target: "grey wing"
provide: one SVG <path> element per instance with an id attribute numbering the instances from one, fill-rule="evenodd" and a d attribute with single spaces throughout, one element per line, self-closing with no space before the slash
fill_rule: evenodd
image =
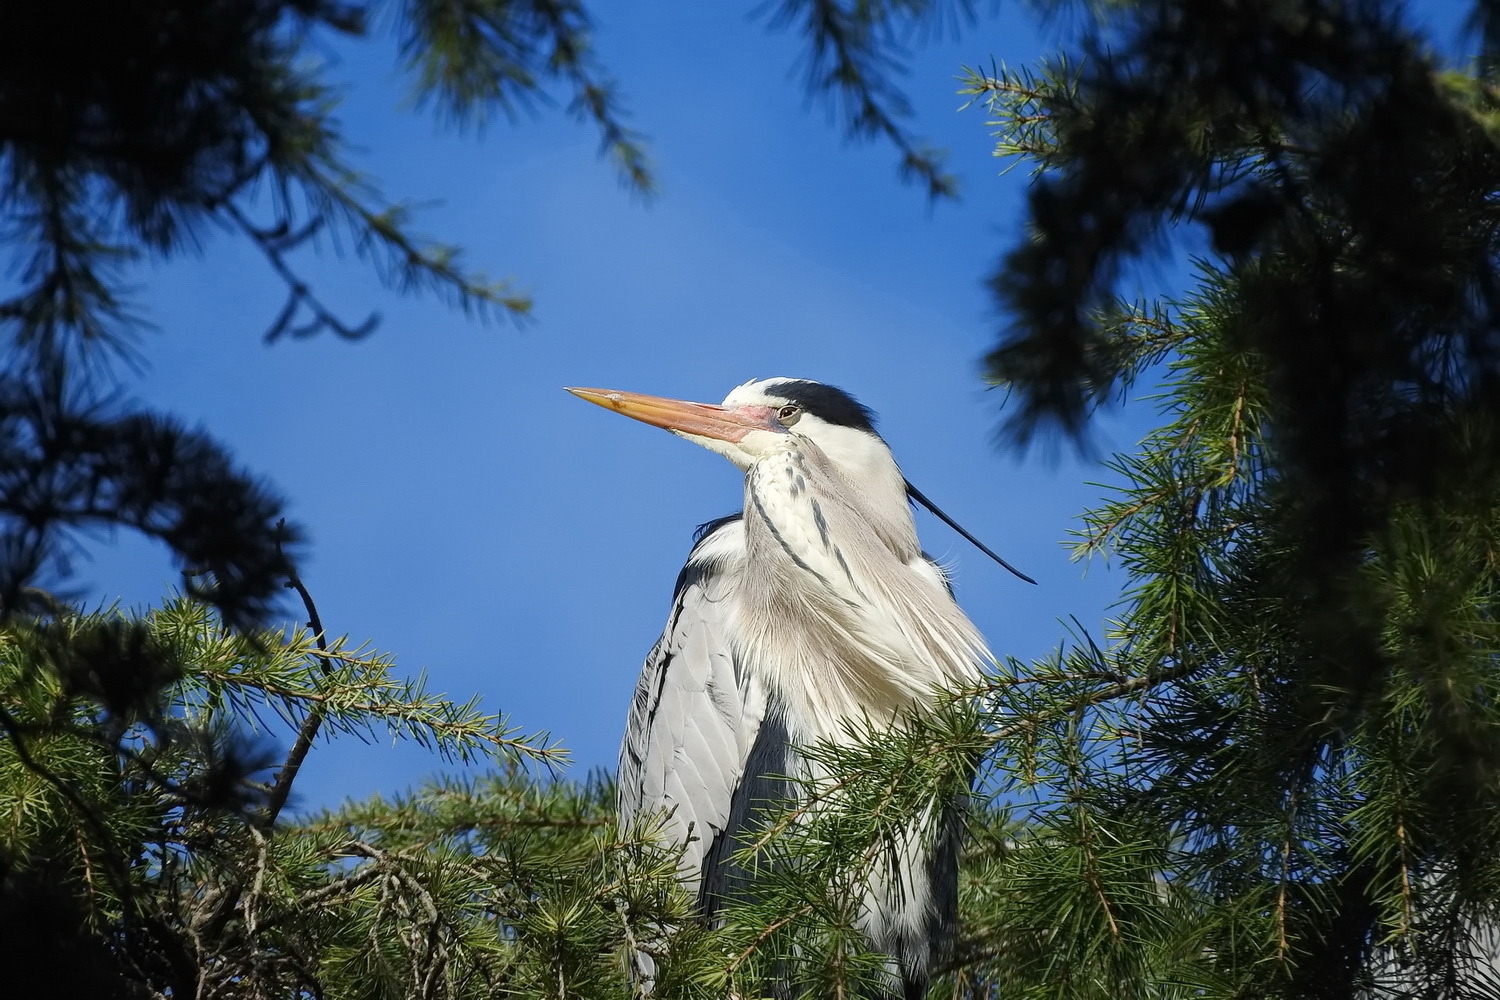
<path id="1" fill-rule="evenodd" d="M 696 545 L 680 578 L 666 629 L 648 656 L 636 688 L 620 754 L 619 803 L 622 825 L 656 812 L 665 815 L 663 835 L 684 846 L 684 877 L 701 881 L 705 859 L 732 823 L 735 799 L 761 725 L 765 700 L 757 685 L 737 668 L 732 646 L 730 609 L 736 572 L 743 559 L 743 527 L 737 520 L 716 524 Z"/>

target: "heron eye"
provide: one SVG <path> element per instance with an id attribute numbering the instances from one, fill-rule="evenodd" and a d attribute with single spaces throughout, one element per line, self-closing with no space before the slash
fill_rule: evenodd
<path id="1" fill-rule="evenodd" d="M 789 404 L 780 408 L 777 414 L 777 420 L 785 426 L 790 426 L 795 423 L 800 416 L 802 411 L 800 407 L 794 404 Z"/>

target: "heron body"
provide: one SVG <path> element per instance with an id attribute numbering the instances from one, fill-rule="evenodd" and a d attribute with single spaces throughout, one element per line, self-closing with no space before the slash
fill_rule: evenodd
<path id="1" fill-rule="evenodd" d="M 666 815 L 665 833 L 684 845 L 684 875 L 697 883 L 701 907 L 710 918 L 724 897 L 752 889 L 730 859 L 757 827 L 757 812 L 795 796 L 795 788 L 778 776 L 817 776 L 795 747 L 845 737 L 851 726 L 894 725 L 901 715 L 945 691 L 976 681 L 990 656 L 979 633 L 955 603 L 941 569 L 920 551 L 903 475 L 865 408 L 839 389 L 807 380 L 778 378 L 746 382 L 717 407 L 601 390 L 571 390 L 587 399 L 671 431 L 732 459 L 745 473 L 744 512 L 704 525 L 678 579 L 667 627 L 647 659 L 635 692 L 619 762 L 621 822 L 649 813 Z M 915 835 L 870 870 L 861 921 L 875 948 L 891 956 L 892 988 L 914 997 L 924 991 L 930 967 L 952 938 L 956 907 L 956 864 L 962 802 L 947 803 L 936 840 Z"/>

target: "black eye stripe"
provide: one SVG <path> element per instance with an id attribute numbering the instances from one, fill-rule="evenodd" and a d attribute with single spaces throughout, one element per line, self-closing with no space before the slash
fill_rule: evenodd
<path id="1" fill-rule="evenodd" d="M 764 391 L 768 397 L 782 399 L 831 424 L 874 432 L 874 414 L 845 391 L 836 387 L 808 380 L 795 380 L 768 385 Z"/>

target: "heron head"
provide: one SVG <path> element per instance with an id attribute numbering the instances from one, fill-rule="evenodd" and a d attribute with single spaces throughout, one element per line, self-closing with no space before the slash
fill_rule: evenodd
<path id="1" fill-rule="evenodd" d="M 905 480 L 887 445 L 875 430 L 873 413 L 850 395 L 836 387 L 804 379 L 776 377 L 746 382 L 732 390 L 721 404 L 696 403 L 615 390 L 568 388 L 569 393 L 671 432 L 725 456 L 747 471 L 761 460 L 798 448 L 802 442 L 812 442 L 856 490 L 867 514 L 897 524 L 915 540 L 907 499 L 918 502 L 1007 570 L 1029 583 L 1037 582 L 997 555 Z"/>
<path id="2" fill-rule="evenodd" d="M 735 388 L 720 404 L 696 403 L 615 390 L 572 388 L 567 390 L 589 401 L 669 431 L 720 454 L 745 470 L 764 458 L 798 446 L 798 439 L 812 441 L 834 462 L 859 479 L 872 472 L 895 469 L 889 450 L 876 431 L 872 412 L 840 388 L 804 379 L 778 377 L 749 381 Z"/>

